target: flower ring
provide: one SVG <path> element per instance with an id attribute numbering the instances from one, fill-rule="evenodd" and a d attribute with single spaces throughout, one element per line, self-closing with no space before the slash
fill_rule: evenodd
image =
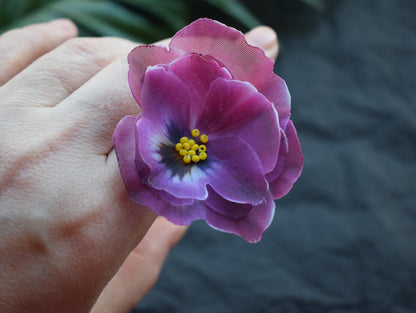
<path id="1" fill-rule="evenodd" d="M 239 235 L 249 242 L 259 242 L 264 231 L 271 223 L 275 209 L 274 199 L 280 198 L 289 191 L 302 172 L 303 158 L 297 134 L 290 117 L 290 96 L 284 81 L 273 73 L 273 61 L 266 57 L 262 50 L 249 45 L 241 32 L 210 19 L 200 19 L 179 31 L 172 39 L 168 48 L 154 45 L 136 47 L 128 56 L 129 66 L 128 82 L 133 95 L 142 110 L 138 117 L 128 116 L 119 121 L 113 136 L 113 140 L 122 177 L 130 196 L 134 201 L 151 209 L 176 224 L 188 225 L 194 220 L 203 219 L 213 228 Z"/>

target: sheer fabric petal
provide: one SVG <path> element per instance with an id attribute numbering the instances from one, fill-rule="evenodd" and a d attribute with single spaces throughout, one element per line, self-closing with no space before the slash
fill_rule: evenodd
<path id="1" fill-rule="evenodd" d="M 288 151 L 283 168 L 280 174 L 277 178 L 270 182 L 270 188 L 274 198 L 276 199 L 280 198 L 288 193 L 293 186 L 293 185 L 299 177 L 302 171 L 303 167 L 303 157 L 298 137 L 294 126 L 292 121 L 289 121 L 287 127 L 286 132 L 288 147 Z"/>
<path id="2" fill-rule="evenodd" d="M 216 229 L 238 235 L 244 238 L 247 242 L 252 243 L 260 241 L 263 233 L 269 226 L 273 219 L 275 211 L 275 203 L 270 194 L 263 202 L 256 206 L 253 206 L 246 218 L 238 219 L 234 219 L 224 215 L 209 207 L 206 212 L 206 220 L 209 225 Z"/>

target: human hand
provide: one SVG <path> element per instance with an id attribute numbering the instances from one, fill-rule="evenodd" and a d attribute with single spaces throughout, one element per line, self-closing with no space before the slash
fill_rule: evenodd
<path id="1" fill-rule="evenodd" d="M 112 133 L 118 121 L 125 115 L 138 115 L 139 109 L 130 92 L 127 81 L 127 54 L 136 44 L 119 38 L 76 38 L 76 27 L 67 20 L 53 23 L 35 25 L 6 33 L 0 37 L 0 52 L 2 56 L 0 67 L 0 295 L 0 312 L 88 312 L 96 301 L 92 312 L 127 312 L 151 287 L 169 250 L 183 235 L 185 228 L 173 225 L 161 218 L 157 218 L 151 211 L 130 201 L 120 177 L 118 166 L 112 144 Z M 277 55 L 277 42 L 273 31 L 260 27 L 248 34 L 248 41 L 266 49 L 269 56 Z"/>

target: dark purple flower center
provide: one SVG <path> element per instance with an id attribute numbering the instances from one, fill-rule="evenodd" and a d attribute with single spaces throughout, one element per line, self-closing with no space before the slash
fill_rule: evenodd
<path id="1" fill-rule="evenodd" d="M 192 171 L 193 166 L 198 165 L 199 168 L 203 170 L 210 168 L 213 160 L 208 158 L 207 149 L 208 136 L 204 134 L 200 134 L 199 130 L 194 129 L 190 132 L 171 123 L 167 128 L 166 134 L 169 142 L 163 142 L 159 144 L 158 151 L 161 157 L 161 161 L 171 173 L 172 177 L 177 176 L 182 178 Z"/>

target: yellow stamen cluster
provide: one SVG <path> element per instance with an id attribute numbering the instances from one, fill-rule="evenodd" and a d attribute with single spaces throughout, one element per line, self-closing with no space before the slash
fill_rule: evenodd
<path id="1" fill-rule="evenodd" d="M 183 162 L 187 164 L 191 162 L 197 163 L 206 159 L 207 159 L 206 147 L 204 144 L 208 142 L 208 135 L 202 134 L 199 138 L 200 133 L 198 129 L 194 129 L 190 132 L 195 139 L 190 139 L 186 137 L 182 137 L 179 142 L 175 146 L 176 150 L 182 158 Z M 199 144 L 195 141 L 198 137 L 201 142 L 201 144 Z"/>

